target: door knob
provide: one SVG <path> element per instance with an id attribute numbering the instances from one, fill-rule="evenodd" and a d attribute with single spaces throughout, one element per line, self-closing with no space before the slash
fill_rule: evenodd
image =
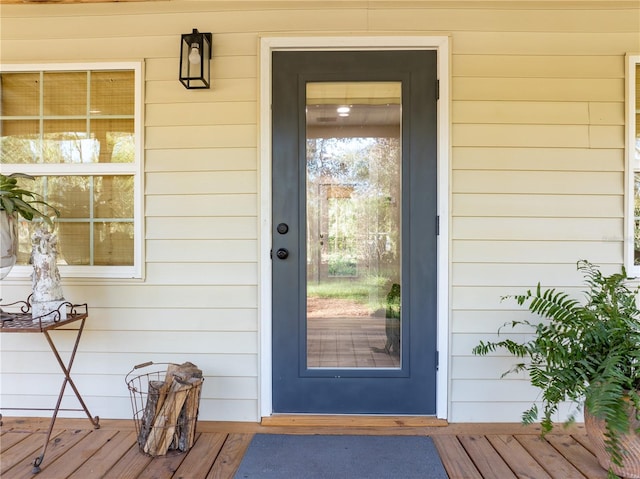
<path id="1" fill-rule="evenodd" d="M 276 255 L 279 259 L 283 260 L 287 258 L 289 254 L 288 250 L 284 248 L 281 248 L 277 250 Z"/>

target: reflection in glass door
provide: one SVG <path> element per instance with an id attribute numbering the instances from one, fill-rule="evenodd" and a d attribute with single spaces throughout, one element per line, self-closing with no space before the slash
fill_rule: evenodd
<path id="1" fill-rule="evenodd" d="M 401 207 L 401 82 L 314 82 L 306 84 L 306 116 L 307 320 L 307 368 L 399 368 L 401 355 Z"/>

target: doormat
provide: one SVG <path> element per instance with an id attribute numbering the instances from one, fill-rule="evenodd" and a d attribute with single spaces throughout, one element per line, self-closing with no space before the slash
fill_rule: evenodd
<path id="1" fill-rule="evenodd" d="M 411 479 L 415 478 L 428 479 L 449 479 L 431 437 L 421 436 L 302 435 L 256 434 L 251 442 L 236 474 L 234 479 L 333 479 L 338 478 L 361 479 Z"/>

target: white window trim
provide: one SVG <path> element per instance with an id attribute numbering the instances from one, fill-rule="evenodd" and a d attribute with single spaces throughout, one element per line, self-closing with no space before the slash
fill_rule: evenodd
<path id="1" fill-rule="evenodd" d="M 439 364 L 436 376 L 436 417 L 447 420 L 449 413 L 449 390 L 450 386 L 449 359 L 450 355 L 449 340 L 449 186 L 450 142 L 450 37 L 446 36 L 292 36 L 282 37 L 265 35 L 260 38 L 259 67 L 260 82 L 259 155 L 260 190 L 259 245 L 260 276 L 259 281 L 259 351 L 260 371 L 258 413 L 260 418 L 272 415 L 272 305 L 271 301 L 272 283 L 272 264 L 269 254 L 271 247 L 271 92 L 271 53 L 277 50 L 433 50 L 437 51 L 437 68 L 440 87 L 437 116 L 438 166 L 438 213 L 440 220 L 440 233 L 437 239 L 438 297 L 437 306 L 438 328 L 437 348 L 439 353 Z"/>
<path id="2" fill-rule="evenodd" d="M 626 55 L 626 83 L 625 94 L 626 116 L 626 131 L 625 192 L 625 207 L 624 256 L 624 262 L 628 277 L 640 278 L 640 265 L 634 265 L 634 235 L 635 231 L 634 214 L 634 172 L 640 169 L 640 165 L 636 165 L 635 157 L 636 139 L 636 113 L 635 109 L 636 97 L 640 92 L 636 91 L 636 65 L 640 64 L 640 54 L 634 55 Z"/>
<path id="3" fill-rule="evenodd" d="M 2 164 L 2 174 L 17 172 L 29 174 L 46 174 L 51 176 L 71 174 L 134 174 L 134 266 L 59 266 L 62 276 L 70 278 L 94 278 L 139 279 L 143 277 L 144 225 L 143 208 L 144 186 L 143 164 L 144 146 L 143 90 L 144 63 L 137 62 L 62 63 L 16 64 L 0 64 L 0 72 L 53 71 L 125 70 L 134 70 L 134 136 L 136 144 L 136 162 L 129 164 L 103 164 L 98 169 L 97 165 L 57 164 L 38 165 L 28 164 Z M 26 279 L 31 277 L 32 270 L 31 266 L 15 266 L 4 281 Z"/>

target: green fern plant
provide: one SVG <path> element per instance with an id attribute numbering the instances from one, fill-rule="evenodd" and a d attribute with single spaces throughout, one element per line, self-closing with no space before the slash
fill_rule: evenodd
<path id="1" fill-rule="evenodd" d="M 513 300 L 544 319 L 538 323 L 527 321 L 515 321 L 507 323 L 500 328 L 523 326 L 534 329 L 533 339 L 521 342 L 508 339 L 492 342 L 483 340 L 472 350 L 475 355 L 486 355 L 499 349 L 505 349 L 514 356 L 527 359 L 516 364 L 502 375 L 524 371 L 529 374 L 531 384 L 542 391 L 542 412 L 535 404 L 523 413 L 522 420 L 526 425 L 535 422 L 540 415 L 543 435 L 552 430 L 554 424 L 552 419 L 560 403 L 568 400 L 582 404 L 596 417 L 605 421 L 605 446 L 613 464 L 622 465 L 624 453 L 620 446 L 619 437 L 631 430 L 630 410 L 635 412 L 636 420 L 640 420 L 640 312 L 636 303 L 636 290 L 629 289 L 626 284 L 627 277 L 623 267 L 621 273 L 604 276 L 598 267 L 582 259 L 576 266 L 583 275 L 586 286 L 585 301 L 581 302 L 556 289 L 543 289 L 539 282 L 536 289 L 521 295 L 507 296 L 503 298 Z M 566 422 L 571 424 L 575 419 L 573 414 Z M 610 477 L 616 477 L 610 469 Z M 634 432 L 640 434 L 640 428 Z"/>

